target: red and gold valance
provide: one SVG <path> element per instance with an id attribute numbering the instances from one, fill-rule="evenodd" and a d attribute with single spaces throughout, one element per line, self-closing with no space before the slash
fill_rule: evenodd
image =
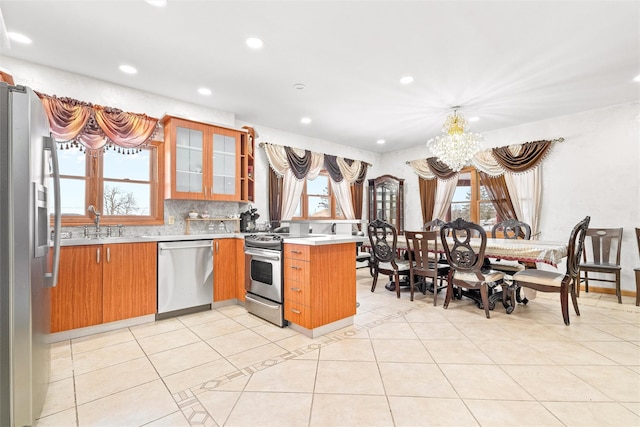
<path id="1" fill-rule="evenodd" d="M 136 152 L 153 139 L 158 128 L 158 119 L 142 114 L 128 113 L 116 108 L 100 106 L 66 97 L 60 98 L 38 93 L 49 119 L 53 137 L 60 143 L 66 143 L 66 147 L 81 145 L 85 151 L 93 155 L 103 153 L 105 149 L 113 149 L 124 154 L 131 154 Z"/>

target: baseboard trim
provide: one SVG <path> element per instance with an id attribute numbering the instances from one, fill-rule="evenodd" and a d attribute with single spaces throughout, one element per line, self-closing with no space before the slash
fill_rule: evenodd
<path id="1" fill-rule="evenodd" d="M 615 288 L 598 287 L 590 285 L 588 293 L 595 292 L 593 293 L 598 293 L 615 295 L 616 293 Z M 628 290 L 621 289 L 621 295 L 623 296 L 636 297 L 636 292 Z M 585 287 L 582 283 L 580 286 L 580 292 L 585 291 L 586 293 Z"/>

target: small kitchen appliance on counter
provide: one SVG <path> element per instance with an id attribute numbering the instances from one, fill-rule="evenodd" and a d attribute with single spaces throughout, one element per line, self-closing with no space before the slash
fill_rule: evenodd
<path id="1" fill-rule="evenodd" d="M 249 205 L 249 209 L 246 211 L 240 214 L 240 232 L 250 232 L 255 231 L 256 227 L 256 220 L 261 216 L 257 213 L 257 209 Z"/>

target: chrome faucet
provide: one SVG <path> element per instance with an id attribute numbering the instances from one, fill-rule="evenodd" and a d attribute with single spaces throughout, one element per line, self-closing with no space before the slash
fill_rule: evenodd
<path id="1" fill-rule="evenodd" d="M 95 230 L 96 234 L 100 234 L 100 219 L 101 213 L 95 210 L 94 206 L 93 205 L 89 205 L 88 210 L 88 212 L 93 213 L 95 216 L 94 223 L 96 228 Z"/>

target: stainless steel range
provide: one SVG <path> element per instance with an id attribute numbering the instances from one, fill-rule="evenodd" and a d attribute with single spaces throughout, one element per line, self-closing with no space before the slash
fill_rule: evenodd
<path id="1" fill-rule="evenodd" d="M 283 234 L 253 234 L 245 236 L 245 279 L 246 299 L 245 306 L 249 312 L 281 327 L 288 325 L 283 316 L 283 305 L 284 301 L 283 288 Z"/>

